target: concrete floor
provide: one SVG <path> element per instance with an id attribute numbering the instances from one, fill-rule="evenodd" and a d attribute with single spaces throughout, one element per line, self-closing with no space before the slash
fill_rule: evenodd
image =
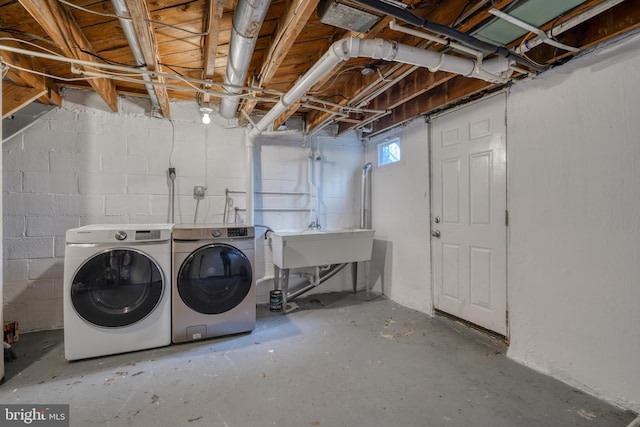
<path id="1" fill-rule="evenodd" d="M 23 334 L 15 347 L 19 359 L 6 364 L 5 384 L 0 387 L 0 403 L 70 403 L 71 426 L 224 426 L 228 427 L 259 426 L 462 426 L 512 427 L 627 426 L 635 416 L 548 377 L 541 375 L 506 358 L 504 345 L 498 341 L 446 319 L 429 317 L 376 295 L 367 301 L 364 294 L 335 293 L 319 295 L 297 300 L 299 309 L 284 316 L 272 313 L 264 306 L 259 306 L 257 327 L 252 333 L 70 363 L 64 360 L 62 330 Z"/>

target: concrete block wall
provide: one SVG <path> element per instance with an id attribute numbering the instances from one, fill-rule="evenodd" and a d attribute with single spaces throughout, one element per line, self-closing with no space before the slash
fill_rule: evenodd
<path id="1" fill-rule="evenodd" d="M 53 110 L 34 125 L 3 143 L 4 320 L 19 320 L 22 331 L 62 328 L 62 298 L 65 233 L 67 229 L 87 224 L 108 223 L 162 223 L 171 221 L 169 197 L 170 181 L 167 170 L 171 166 L 176 168 L 175 193 L 175 223 L 222 223 L 225 204 L 225 189 L 241 192 L 245 190 L 245 149 L 241 130 L 224 121 L 202 125 L 196 103 L 172 103 L 172 122 L 150 117 L 146 103 L 134 98 L 120 98 L 118 114 L 111 113 L 94 93 L 78 90 L 66 90 L 63 107 Z M 364 159 L 363 149 L 357 141 L 348 138 L 339 140 L 317 138 L 306 140 L 294 135 L 281 140 L 270 138 L 256 144 L 255 190 L 309 193 L 309 149 L 313 147 L 323 152 L 323 161 L 319 162 L 321 222 L 327 229 L 358 226 L 358 171 Z M 310 212 L 256 211 L 256 223 L 279 229 L 305 228 L 310 222 Z M 256 199 L 256 207 L 280 209 L 311 207 L 310 196 L 263 196 Z M 257 229 L 256 272 L 257 277 L 272 274 L 273 268 L 268 240 L 261 239 L 265 229 Z M 227 222 L 243 223 L 246 219 L 244 194 L 233 194 Z M 332 279 L 333 290 L 351 286 L 347 273 Z M 205 198 L 197 203 L 192 194 L 195 185 L 207 187 Z M 265 280 L 258 294 L 264 299 L 273 283 Z M 324 182 L 330 189 L 324 198 Z M 241 209 L 236 216 L 233 210 L 236 206 Z"/>
<path id="2" fill-rule="evenodd" d="M 507 285 L 509 332 L 509 357 L 584 391 L 636 412 L 640 411 L 640 372 L 637 361 L 640 350 L 640 313 L 638 309 L 640 266 L 640 212 L 639 132 L 640 87 L 635 83 L 640 77 L 640 35 L 635 35 L 596 49 L 559 67 L 513 85 L 507 97 L 508 232 Z M 405 162 L 388 169 L 375 168 L 373 172 L 373 225 L 376 230 L 374 243 L 372 281 L 395 301 L 427 313 L 432 313 L 429 222 L 430 218 L 428 128 L 416 120 L 407 127 L 371 140 L 368 151 L 369 160 L 376 161 L 376 144 L 387 137 L 400 136 Z"/>
<path id="3" fill-rule="evenodd" d="M 429 131 L 424 119 L 415 119 L 402 127 L 374 138 L 368 143 L 367 157 L 374 167 L 372 173 L 372 223 L 376 233 L 374 241 L 371 279 L 375 289 L 404 305 L 426 313 L 432 314 L 430 246 L 429 228 L 430 222 L 429 154 L 428 145 Z M 394 138 L 400 138 L 401 148 L 401 162 L 377 167 L 377 146 Z"/>

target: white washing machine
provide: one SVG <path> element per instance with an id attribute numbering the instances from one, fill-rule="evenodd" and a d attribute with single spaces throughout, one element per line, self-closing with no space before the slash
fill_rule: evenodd
<path id="1" fill-rule="evenodd" d="M 66 359 L 74 360 L 165 346 L 171 344 L 171 300 L 170 296 L 171 260 L 171 234 L 172 224 L 110 224 L 106 225 L 91 225 L 68 230 L 66 236 L 64 271 L 64 338 Z"/>
<path id="2" fill-rule="evenodd" d="M 255 249 L 254 228 L 245 226 L 185 225 L 176 225 L 173 230 L 172 245 L 173 258 L 172 303 L 172 342 L 178 343 L 253 331 L 256 323 L 256 283 L 254 275 L 254 255 Z"/>

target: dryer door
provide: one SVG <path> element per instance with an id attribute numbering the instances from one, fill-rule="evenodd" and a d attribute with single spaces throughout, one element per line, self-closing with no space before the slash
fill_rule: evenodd
<path id="1" fill-rule="evenodd" d="M 253 280 L 251 263 L 245 254 L 232 246 L 224 244 L 211 244 L 202 247 L 190 254 L 181 266 L 177 276 L 176 286 L 182 301 L 194 311 L 205 314 L 220 314 L 232 309 L 241 303 L 248 294 L 251 288 Z"/>
<path id="2" fill-rule="evenodd" d="M 153 311 L 161 299 L 164 287 L 164 280 L 162 272 L 157 263 L 149 256 L 133 249 L 111 249 L 95 255 L 83 263 L 74 276 L 71 288 L 71 300 L 74 308 L 79 315 L 92 324 L 107 327 L 121 327 L 133 324 L 143 319 Z"/>

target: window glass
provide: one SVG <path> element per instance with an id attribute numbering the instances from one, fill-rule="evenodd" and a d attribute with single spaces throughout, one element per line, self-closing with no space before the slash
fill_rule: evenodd
<path id="1" fill-rule="evenodd" d="M 382 166 L 386 165 L 400 161 L 401 157 L 400 146 L 400 138 L 393 138 L 395 139 L 388 140 L 378 145 L 378 166 Z"/>

